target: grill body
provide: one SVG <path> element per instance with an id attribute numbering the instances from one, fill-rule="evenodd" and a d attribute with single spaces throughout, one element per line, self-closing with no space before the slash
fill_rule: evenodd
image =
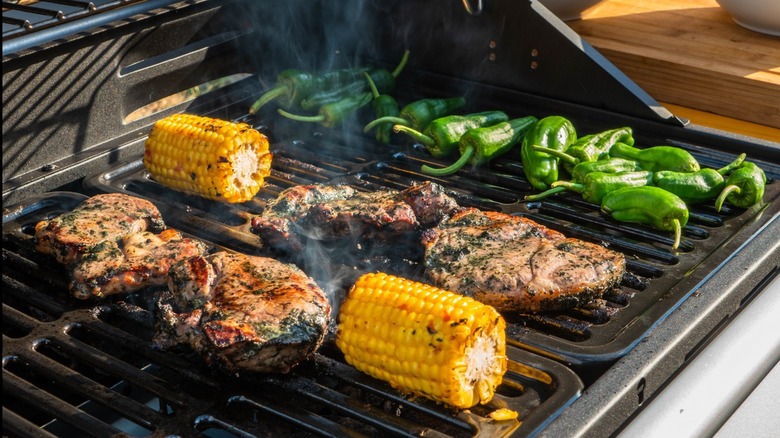
<path id="1" fill-rule="evenodd" d="M 416 1 L 330 4 L 309 2 L 190 1 L 182 2 L 132 2 L 87 16 L 93 23 L 73 19 L 32 32 L 4 31 L 3 88 L 4 311 L 4 401 L 4 429 L 19 435 L 89 433 L 96 436 L 132 429 L 131 434 L 207 433 L 217 430 L 234 435 L 431 435 L 438 436 L 570 434 L 609 435 L 619 429 L 778 273 L 780 189 L 775 181 L 780 171 L 777 144 L 691 125 L 662 108 L 536 2 L 488 1 L 479 13 L 465 11 L 460 2 Z M 497 400 L 521 412 L 522 425 L 499 431 L 485 420 L 489 408 L 459 414 L 402 396 L 346 366 L 331 344 L 290 376 L 219 376 L 182 352 L 158 352 L 149 347 L 152 326 L 149 302 L 142 296 L 98 305 L 75 303 L 65 295 L 67 274 L 31 250 L 30 235 L 35 222 L 67 210 L 89 195 L 113 190 L 147 198 L 159 205 L 168 225 L 227 248 L 258 254 L 264 251 L 246 221 L 282 190 L 296 184 L 343 182 L 362 189 L 403 188 L 428 178 L 418 172 L 422 163 L 442 164 L 413 143 L 378 145 L 351 123 L 332 131 L 290 122 L 267 110 L 249 118 L 247 108 L 285 67 L 321 69 L 364 63 L 392 67 L 406 48 L 413 54 L 395 93 L 401 103 L 428 96 L 466 95 L 473 110 L 502 109 L 514 115 L 565 115 L 582 133 L 631 125 L 640 145 L 668 144 L 688 148 L 704 166 L 718 168 L 743 151 L 766 171 L 769 181 L 764 204 L 748 211 L 694 207 L 679 255 L 669 251 L 669 235 L 641 227 L 612 222 L 572 194 L 534 203 L 520 202 L 533 189 L 524 178 L 519 158 L 510 154 L 486 166 L 436 180 L 464 205 L 523 215 L 570 236 L 603 243 L 628 254 L 630 275 L 602 307 L 542 316 L 509 315 L 510 375 Z M 270 136 L 275 157 L 269 184 L 253 202 L 229 207 L 175 193 L 150 180 L 140 160 L 146 134 L 154 120 L 181 111 L 250 122 Z M 422 270 L 402 244 L 391 258 L 357 251 L 340 260 L 290 258 L 334 291 L 342 291 L 357 272 L 381 269 L 416 278 Z M 687 325 L 669 323 L 671 314 L 689 316 Z M 293 394 L 289 400 L 277 400 L 280 392 Z"/>

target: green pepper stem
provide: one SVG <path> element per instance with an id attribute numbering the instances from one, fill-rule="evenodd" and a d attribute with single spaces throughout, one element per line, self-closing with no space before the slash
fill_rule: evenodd
<path id="1" fill-rule="evenodd" d="M 407 126 L 399 125 L 393 125 L 393 131 L 397 133 L 403 133 L 409 135 L 417 141 L 421 143 L 426 146 L 432 146 L 436 144 L 435 140 L 419 131 Z"/>
<path id="2" fill-rule="evenodd" d="M 545 198 L 552 195 L 562 192 L 566 191 L 566 188 L 562 187 L 555 187 L 534 195 L 528 195 L 524 197 L 524 201 L 534 201 Z"/>
<path id="3" fill-rule="evenodd" d="M 564 152 L 549 148 L 536 145 L 532 145 L 531 148 L 536 151 L 546 153 L 560 159 L 566 163 L 573 165 L 576 165 L 580 163 L 580 160 L 575 157 Z"/>
<path id="4" fill-rule="evenodd" d="M 433 168 L 426 165 L 421 166 L 421 172 L 433 176 L 447 176 L 455 173 L 463 167 L 471 158 L 475 152 L 475 148 L 468 146 L 463 152 L 460 158 L 456 162 L 449 166 L 442 168 Z"/>
<path id="5" fill-rule="evenodd" d="M 680 222 L 679 219 L 675 218 L 676 219 L 672 219 L 672 224 L 674 228 L 675 236 L 674 242 L 672 248 L 672 249 L 676 251 L 677 250 L 679 246 L 681 241 L 682 227 Z"/>
<path id="6" fill-rule="evenodd" d="M 722 206 L 726 199 L 729 194 L 733 193 L 740 194 L 741 190 L 739 186 L 735 185 L 729 185 L 723 189 L 717 198 L 715 202 L 715 207 L 718 212 L 721 210 Z"/>
<path id="7" fill-rule="evenodd" d="M 400 62 L 396 68 L 392 71 L 392 76 L 396 78 L 398 77 L 405 67 L 407 63 L 410 53 L 411 52 L 407 49 L 404 53 Z"/>
<path id="8" fill-rule="evenodd" d="M 726 166 L 718 170 L 718 173 L 724 176 L 740 166 L 745 159 L 747 154 L 742 153 L 732 162 Z"/>
<path id="9" fill-rule="evenodd" d="M 325 121 L 325 116 L 321 114 L 314 116 L 306 116 L 293 114 L 286 111 L 282 109 L 277 109 L 278 113 L 283 116 L 290 119 L 305 122 L 311 122 L 316 123 L 320 122 L 320 123 Z"/>
<path id="10" fill-rule="evenodd" d="M 364 128 L 365 134 L 375 127 L 381 124 L 386 123 L 392 123 L 398 125 L 409 126 L 409 121 L 403 118 L 399 117 L 389 116 L 384 116 L 386 117 L 381 117 L 374 120 L 368 123 Z"/>
<path id="11" fill-rule="evenodd" d="M 553 183 L 552 182 L 551 187 L 554 188 L 561 187 L 570 190 L 574 191 L 578 193 L 582 193 L 585 188 L 584 184 L 575 183 L 568 181 L 557 181 Z"/>
<path id="12" fill-rule="evenodd" d="M 370 76 L 365 70 L 363 74 L 367 81 L 369 85 L 371 92 L 372 95 L 374 99 L 378 98 L 380 95 L 376 86 L 376 85 Z"/>
<path id="13" fill-rule="evenodd" d="M 269 102 L 284 94 L 289 91 L 288 85 L 281 84 L 276 86 L 269 90 L 265 93 L 257 100 L 252 105 L 249 110 L 249 114 L 252 115 L 256 113 L 260 108 Z"/>

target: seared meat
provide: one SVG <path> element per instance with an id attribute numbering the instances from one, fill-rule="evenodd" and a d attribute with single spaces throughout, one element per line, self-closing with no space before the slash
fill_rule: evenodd
<path id="1" fill-rule="evenodd" d="M 303 238 L 330 241 L 344 238 L 386 240 L 408 232 L 432 225 L 458 207 L 455 201 L 444 193 L 440 186 L 427 182 L 418 186 L 413 186 L 403 191 L 387 190 L 371 192 L 361 192 L 345 185 L 306 185 L 289 188 L 272 201 L 262 215 L 252 218 L 252 229 L 271 247 L 291 251 L 300 251 L 303 247 Z"/>
<path id="2" fill-rule="evenodd" d="M 87 299 L 91 297 L 100 298 L 111 295 L 136 291 L 147 287 L 167 284 L 168 269 L 176 262 L 193 256 L 205 254 L 207 247 L 204 243 L 195 239 L 185 238 L 176 230 L 168 229 L 157 235 L 147 231 L 126 236 L 121 242 L 107 240 L 90 248 L 71 267 L 71 292 L 76 298 Z"/>
<path id="3" fill-rule="evenodd" d="M 445 193 L 443 187 L 437 184 L 429 182 L 425 182 L 422 184 L 414 185 L 402 191 L 401 194 L 403 201 L 410 205 L 420 225 L 424 227 L 429 227 L 435 225 L 445 218 L 461 208 L 454 199 Z"/>
<path id="4" fill-rule="evenodd" d="M 528 219 L 495 212 L 487 212 L 474 209 L 466 209 L 445 220 L 437 227 L 424 232 L 426 274 L 436 286 L 472 297 L 501 311 L 512 311 L 528 313 L 571 308 L 599 298 L 604 292 L 620 284 L 625 270 L 625 260 L 623 255 L 598 245 L 565 236 Z"/>
<path id="5" fill-rule="evenodd" d="M 127 195 L 114 193 L 96 195 L 86 200 L 73 210 L 47 221 L 41 221 L 36 225 L 34 238 L 37 250 L 55 257 L 59 263 L 68 265 L 76 261 L 80 255 L 95 245 L 108 241 L 118 241 L 129 235 L 147 230 L 158 231 L 163 229 L 164 225 L 160 212 L 151 202 Z"/>
<path id="6" fill-rule="evenodd" d="M 162 348 L 184 343 L 203 356 L 207 363 L 220 365 L 230 371 L 285 372 L 317 350 L 325 336 L 331 308 L 327 297 L 314 281 L 294 265 L 286 264 L 270 258 L 223 252 L 219 252 L 209 256 L 189 258 L 174 265 L 169 272 L 169 289 L 173 296 L 172 302 L 158 301 L 158 320 L 154 342 Z"/>

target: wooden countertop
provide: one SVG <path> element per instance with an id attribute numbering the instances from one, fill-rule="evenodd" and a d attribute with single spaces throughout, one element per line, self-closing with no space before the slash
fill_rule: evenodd
<path id="1" fill-rule="evenodd" d="M 737 25 L 715 0 L 607 0 L 585 12 L 581 19 L 566 22 L 570 27 L 641 87 L 673 113 L 697 124 L 773 141 L 780 142 L 780 38 L 755 32 Z"/>

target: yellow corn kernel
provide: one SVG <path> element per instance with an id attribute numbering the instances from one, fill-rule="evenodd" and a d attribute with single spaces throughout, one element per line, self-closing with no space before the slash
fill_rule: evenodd
<path id="1" fill-rule="evenodd" d="M 350 290 L 340 309 L 336 344 L 343 353 L 347 362 L 362 372 L 385 381 L 402 392 L 423 396 L 462 409 L 489 402 L 507 370 L 505 320 L 494 308 L 467 297 L 424 284 L 382 273 L 370 273 L 360 277 Z"/>
<path id="2" fill-rule="evenodd" d="M 244 202 L 253 198 L 263 185 L 270 171 L 272 157 L 267 137 L 247 124 L 188 114 L 176 114 L 160 120 L 155 123 L 145 144 L 144 164 L 153 179 L 168 187 L 182 192 L 231 203 Z"/>

